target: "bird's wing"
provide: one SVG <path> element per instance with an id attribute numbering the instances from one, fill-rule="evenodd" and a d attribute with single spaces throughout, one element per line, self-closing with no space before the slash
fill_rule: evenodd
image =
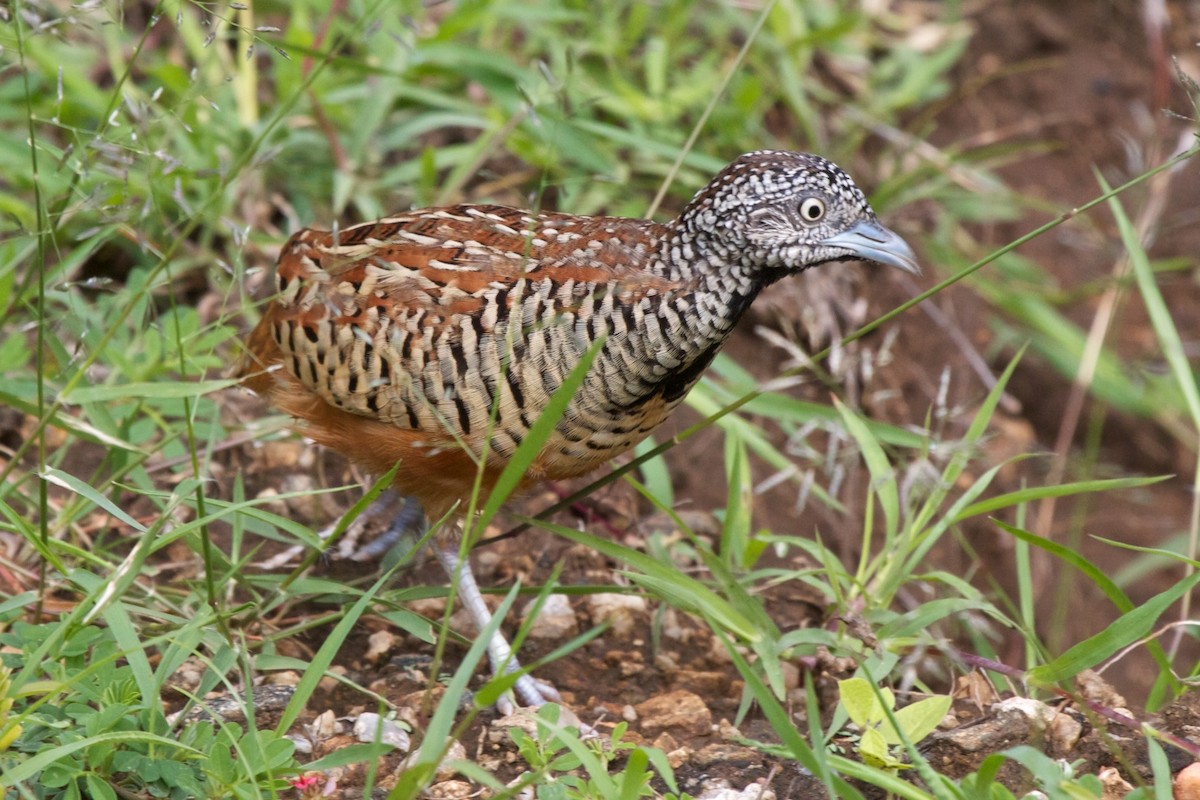
<path id="1" fill-rule="evenodd" d="M 537 291 L 544 292 L 547 315 L 570 309 L 574 298 L 598 289 L 618 295 L 621 303 L 632 304 L 647 294 L 671 289 L 673 284 L 640 268 L 654 256 L 666 229 L 662 226 L 637 220 L 527 212 L 498 206 L 457 206 L 402 214 L 333 232 L 305 229 L 295 234 L 283 248 L 276 269 L 277 293 L 249 338 L 241 373 L 250 387 L 262 392 L 272 381 L 264 372 L 277 364 L 303 386 L 339 408 L 374 416 L 364 383 L 394 382 L 430 371 L 430 360 L 446 352 L 465 362 L 463 337 L 480 339 L 506 329 L 510 311 Z M 394 410 L 383 417 L 404 427 Z"/>
<path id="2" fill-rule="evenodd" d="M 538 214 L 497 206 L 459 206 L 400 215 L 334 232 L 303 230 L 284 247 L 278 266 L 279 303 L 293 322 L 304 326 L 327 318 L 340 325 L 357 325 L 370 334 L 374 325 L 369 310 L 395 318 L 424 312 L 436 319 L 483 312 L 482 297 L 492 291 L 511 292 L 521 280 L 600 285 L 615 284 L 632 299 L 647 291 L 667 289 L 666 282 L 639 269 L 661 240 L 663 226 L 620 218 L 582 218 L 556 214 Z"/>

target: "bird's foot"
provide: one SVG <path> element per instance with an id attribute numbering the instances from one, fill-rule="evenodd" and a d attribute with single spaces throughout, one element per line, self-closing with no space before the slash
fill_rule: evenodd
<path id="1" fill-rule="evenodd" d="M 402 495 L 391 489 L 386 489 L 348 525 L 335 543 L 326 549 L 324 555 L 332 561 L 375 561 L 394 546 L 403 546 L 406 540 L 412 543 L 404 550 L 410 550 L 425 532 L 425 519 L 419 503 L 412 497 Z M 258 564 L 265 569 L 282 569 L 300 561 L 308 549 L 306 545 L 295 545 Z M 338 529 L 340 522 L 336 522 L 317 532 L 317 536 L 324 542 L 328 541 Z"/>
<path id="2" fill-rule="evenodd" d="M 407 543 L 406 551 L 413 549 L 425 530 L 426 522 L 423 510 L 416 498 L 402 495 L 390 488 L 385 490 L 354 519 L 329 552 L 332 558 L 356 561 L 376 561 L 394 545 Z M 320 535 L 325 539 L 329 538 L 336 529 L 335 525 L 322 531 Z"/>
<path id="3" fill-rule="evenodd" d="M 573 727 L 578 730 L 580 738 L 585 740 L 596 738 L 600 735 L 593 727 L 584 723 L 570 707 L 564 703 L 560 693 L 551 683 L 524 674 L 517 681 L 513 688 L 513 692 L 502 695 L 495 703 L 495 708 L 502 718 L 509 718 L 515 715 L 529 718 L 535 715 L 542 706 L 555 703 L 559 708 L 558 724 L 564 727 Z M 514 693 L 524 705 L 519 707 L 513 700 Z"/>
<path id="4" fill-rule="evenodd" d="M 563 704 L 563 699 L 557 689 L 550 683 L 533 677 L 529 675 L 519 677 L 513 687 L 513 692 L 525 706 L 535 709 L 550 703 Z M 515 712 L 517 707 L 510 695 L 504 694 L 496 702 L 497 711 L 503 716 L 507 716 Z"/>

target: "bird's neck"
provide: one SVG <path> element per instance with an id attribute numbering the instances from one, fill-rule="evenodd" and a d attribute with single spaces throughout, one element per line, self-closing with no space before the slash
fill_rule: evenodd
<path id="1" fill-rule="evenodd" d="M 691 231 L 677 222 L 670 225 L 668 235 L 663 238 L 653 271 L 679 288 L 672 293 L 677 297 L 692 298 L 699 310 L 709 312 L 702 316 L 719 317 L 721 322 L 715 326 L 718 333 L 727 334 L 762 289 L 771 282 L 760 267 L 750 262 L 746 253 L 733 251 L 714 237 Z"/>
<path id="2" fill-rule="evenodd" d="M 664 396 L 672 403 L 677 402 L 696 380 L 728 338 L 737 323 L 765 284 L 759 271 L 746 264 L 735 254 L 723 252 L 701 237 L 673 231 L 660 242 L 658 257 L 647 269 L 671 288 L 644 295 L 630 310 L 629 327 L 639 331 L 639 335 L 629 339 L 639 351 L 639 362 L 653 367 L 653 372 L 662 377 L 646 385 L 646 392 L 658 391 L 657 384 L 662 381 Z"/>

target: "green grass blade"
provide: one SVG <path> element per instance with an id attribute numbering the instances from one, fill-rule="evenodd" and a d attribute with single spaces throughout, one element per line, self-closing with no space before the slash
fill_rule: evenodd
<path id="1" fill-rule="evenodd" d="M 1157 556 L 1174 561 L 1184 563 L 1194 567 L 1200 566 L 1199 562 L 1175 551 L 1160 548 L 1144 546 L 1097 536 L 1093 537 L 1096 541 L 1116 547 L 1133 551 Z"/>
<path id="2" fill-rule="evenodd" d="M 1119 611 L 1126 612 L 1133 609 L 1133 603 L 1123 591 L 1109 578 L 1107 574 L 1070 548 L 1057 542 L 997 520 L 992 520 L 1000 528 L 1022 541 L 1042 549 L 1081 572 L 1104 593 Z"/>
<path id="3" fill-rule="evenodd" d="M 54 467 L 47 466 L 42 473 L 42 477 L 49 482 L 76 493 L 131 528 L 141 533 L 146 533 L 147 528 L 132 517 L 89 484 L 72 475 Z"/>
<path id="4" fill-rule="evenodd" d="M 745 681 L 747 688 L 758 703 L 773 730 L 780 738 L 781 744 L 789 750 L 791 756 L 829 786 L 832 779 L 832 774 L 824 760 L 816 754 L 795 728 L 788 713 L 779 703 L 771 691 L 724 633 L 717 631 L 730 657 Z"/>
<path id="5" fill-rule="evenodd" d="M 1161 615 L 1176 601 L 1200 582 L 1200 573 L 1195 573 L 1130 611 L 1124 614 L 1099 633 L 1071 647 L 1063 654 L 1049 663 L 1035 668 L 1028 673 L 1029 680 L 1037 683 L 1052 684 L 1073 677 L 1083 670 L 1094 666 L 1123 648 L 1146 636 Z"/>
<path id="6" fill-rule="evenodd" d="M 995 496 L 963 508 L 954 515 L 953 522 L 957 523 L 972 517 L 1002 509 L 1052 497 L 1064 497 L 1090 493 L 1096 493 L 1143 487 L 1167 480 L 1172 476 L 1158 476 L 1156 477 L 1109 479 L 1078 482 L 1053 486 L 1028 488 Z"/>
<path id="7" fill-rule="evenodd" d="M 664 564 L 641 552 L 604 538 L 556 524 L 525 519 L 531 523 L 569 540 L 583 544 L 640 571 L 630 577 L 652 588 L 675 605 L 683 609 L 706 617 L 745 641 L 753 643 L 762 638 L 762 633 L 744 615 L 698 580 L 684 574 L 672 566 Z"/>
<path id="8" fill-rule="evenodd" d="M 725 458 L 728 488 L 727 499 L 723 517 L 720 539 L 720 554 L 736 567 L 745 568 L 750 567 L 761 551 L 761 542 L 755 552 L 751 554 L 751 512 L 753 501 L 753 489 L 747 461 L 747 451 L 745 443 L 739 437 L 728 435 L 725 441 Z"/>
<path id="9" fill-rule="evenodd" d="M 1190 364 L 1177 328 L 1155 279 L 1155 274 L 1138 236 L 1119 199 L 1113 196 L 1107 203 L 1116 221 L 1144 304 L 1162 351 L 1177 385 L 1181 392 L 1194 427 L 1200 430 L 1200 387 Z M 1097 169 L 1096 175 L 1103 191 L 1109 193 L 1111 188 Z"/>
<path id="10" fill-rule="evenodd" d="M 224 380 L 139 382 L 93 386 L 84 386 L 71 389 L 60 396 L 61 402 L 75 405 L 131 399 L 167 399 L 196 397 L 220 391 L 238 385 L 238 380 Z"/>
<path id="11" fill-rule="evenodd" d="M 899 489 L 896 481 L 895 472 L 886 454 L 859 414 L 856 413 L 835 397 L 834 404 L 847 431 L 857 444 L 871 476 L 871 493 L 878 503 L 883 512 L 885 521 L 886 547 L 894 540 L 899 528 L 900 508 Z"/>
<path id="12" fill-rule="evenodd" d="M 519 592 L 519 586 L 514 585 L 506 595 L 483 630 L 479 632 L 448 684 L 445 692 L 425 730 L 425 736 L 410 768 L 402 774 L 394 789 L 388 795 L 389 800 L 400 800 L 417 797 L 431 781 L 450 741 L 459 700 L 466 693 L 468 684 L 486 654 L 489 640 L 499 630 L 499 626 L 510 610 Z"/>
<path id="13" fill-rule="evenodd" d="M 1069 547 L 1000 521 L 993 520 L 1000 528 L 1027 544 L 1038 547 L 1080 571 L 1098 588 L 1102 591 L 1119 612 L 1125 614 L 1134 610 L 1134 604 L 1115 582 L 1104 572 Z M 1155 640 L 1147 643 L 1147 649 L 1159 668 L 1162 679 L 1166 681 L 1172 690 L 1178 690 L 1180 683 L 1174 676 L 1169 660 L 1160 643 Z"/>
<path id="14" fill-rule="evenodd" d="M 1140 295 L 1173 378 L 1183 396 L 1185 406 L 1190 417 L 1193 433 L 1200 433 L 1200 386 L 1185 351 L 1181 337 L 1160 290 L 1145 250 L 1119 199 L 1114 196 L 1108 203 L 1115 218 L 1139 289 Z M 1197 449 L 1195 466 L 1192 478 L 1192 502 L 1188 533 L 1188 555 L 1194 559 L 1200 549 L 1200 449 Z M 1181 615 L 1184 619 L 1190 615 L 1191 597 L 1186 596 L 1181 607 Z M 1108 191 L 1108 185 L 1097 169 L 1096 176 L 1103 190 Z"/>
<path id="15" fill-rule="evenodd" d="M 288 705 L 282 713 L 275 730 L 281 736 L 287 732 L 303 710 L 354 627 L 401 564 L 397 564 L 372 584 L 345 613 L 325 639 L 302 676 Z"/>

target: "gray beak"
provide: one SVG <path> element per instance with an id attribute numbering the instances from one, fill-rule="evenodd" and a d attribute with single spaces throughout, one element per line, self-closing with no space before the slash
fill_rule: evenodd
<path id="1" fill-rule="evenodd" d="M 855 258 L 893 266 L 915 275 L 920 275 L 920 270 L 913 252 L 907 243 L 897 234 L 873 220 L 863 219 L 846 230 L 822 241 L 820 245 L 848 250 L 852 253 L 851 258 Z"/>

